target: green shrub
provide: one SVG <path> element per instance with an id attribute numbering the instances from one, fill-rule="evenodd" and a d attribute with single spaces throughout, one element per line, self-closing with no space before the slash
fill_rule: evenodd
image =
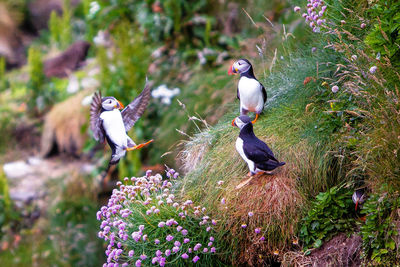
<path id="1" fill-rule="evenodd" d="M 0 240 L 2 240 L 3 234 L 2 228 L 4 227 L 7 222 L 9 218 L 10 214 L 11 202 L 9 196 L 8 184 L 7 179 L 2 169 L 3 165 L 0 165 Z"/>
<path id="2" fill-rule="evenodd" d="M 70 0 L 63 0 L 62 14 L 60 17 L 54 9 L 51 13 L 49 21 L 49 28 L 51 39 L 51 41 L 61 49 L 65 49 L 71 44 L 73 39 L 72 32 L 72 16 L 73 14 L 71 6 Z"/>
<path id="3" fill-rule="evenodd" d="M 33 47 L 30 47 L 28 53 L 28 62 L 29 80 L 27 86 L 29 90 L 28 107 L 31 111 L 38 112 L 42 111 L 45 106 L 44 91 L 46 79 L 43 70 L 43 63 L 41 53 L 40 51 Z"/>
<path id="4" fill-rule="evenodd" d="M 377 193 L 370 196 L 361 209 L 362 214 L 366 215 L 366 219 L 365 224 L 362 224 L 360 230 L 363 242 L 362 245 L 363 249 L 362 256 L 368 264 L 370 258 L 374 265 L 385 265 L 387 266 L 398 263 L 400 259 L 400 255 L 395 240 L 398 235 L 397 227 L 394 223 L 394 217 L 397 216 L 396 212 L 400 207 L 400 201 L 398 193 L 393 195 L 388 195 L 387 193 L 379 194 Z"/>
<path id="5" fill-rule="evenodd" d="M 307 215 L 303 218 L 300 224 L 301 226 L 299 233 L 300 233 L 300 239 L 304 245 L 304 250 L 312 247 L 319 248 L 323 243 L 323 241 L 328 241 L 331 237 L 339 232 L 345 232 L 351 229 L 355 224 L 355 220 L 353 219 L 354 209 L 354 205 L 352 201 L 352 191 L 342 186 L 331 187 L 327 192 L 318 194 L 316 198 L 312 203 Z"/>
<path id="6" fill-rule="evenodd" d="M 371 32 L 365 37 L 365 43 L 372 47 L 373 50 L 377 53 L 388 56 L 395 65 L 399 66 L 400 54 L 400 2 L 396 0 L 380 0 L 373 3 L 368 12 L 369 16 L 374 23 Z"/>
<path id="7" fill-rule="evenodd" d="M 201 266 L 216 266 L 221 265 L 215 255 L 218 248 L 217 240 L 214 240 L 214 226 L 216 221 L 205 215 L 205 209 L 194 205 L 192 201 L 188 200 L 183 203 L 176 199 L 170 190 L 178 174 L 171 169 L 166 173 L 170 180 L 162 180 L 162 176 L 158 174 L 153 177 L 149 170 L 144 177 L 125 178 L 124 183 L 118 182 L 119 190 L 115 188 L 107 206 L 103 206 L 97 214 L 97 219 L 102 220 L 100 228 L 99 237 L 109 241 L 106 252 L 108 263 L 119 263 L 123 266 L 132 265 L 140 266 L 140 264 L 147 266 L 154 264 L 161 266 L 168 264 L 175 266 L 190 266 L 192 262 L 197 262 Z"/>

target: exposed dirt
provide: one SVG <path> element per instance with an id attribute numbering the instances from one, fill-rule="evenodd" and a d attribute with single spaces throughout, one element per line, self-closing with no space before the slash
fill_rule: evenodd
<path id="1" fill-rule="evenodd" d="M 361 261 L 360 256 L 362 239 L 358 234 L 354 234 L 349 237 L 345 234 L 341 233 L 330 240 L 331 241 L 326 242 L 318 249 L 313 250 L 309 256 L 305 256 L 304 253 L 289 252 L 284 256 L 283 266 L 293 266 L 316 267 L 322 266 L 327 267 L 327 266 L 334 267 L 356 267 L 361 266 Z"/>

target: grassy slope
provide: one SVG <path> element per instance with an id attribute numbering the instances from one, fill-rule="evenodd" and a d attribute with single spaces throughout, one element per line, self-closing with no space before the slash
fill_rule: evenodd
<path id="1" fill-rule="evenodd" d="M 255 264 L 266 257 L 264 252 L 288 250 L 297 232 L 297 222 L 307 208 L 309 202 L 316 194 L 344 181 L 356 182 L 364 179 L 369 185 L 371 190 L 380 192 L 381 184 L 386 184 L 389 191 L 399 190 L 398 160 L 396 146 L 400 126 L 395 114 L 398 110 L 398 93 L 397 84 L 400 77 L 387 59 L 380 61 L 374 59 L 361 41 L 366 32 L 355 31 L 356 36 L 348 32 L 359 27 L 359 13 L 364 15 L 367 9 L 364 2 L 356 7 L 358 14 L 339 5 L 330 7 L 334 11 L 333 16 L 347 15 L 345 24 L 334 34 L 314 39 L 303 49 L 298 49 L 291 55 L 285 54 L 285 49 L 277 54 L 285 56 L 274 68 L 273 72 L 263 81 L 270 98 L 264 114 L 254 127 L 256 135 L 268 143 L 279 159 L 288 162 L 276 175 L 262 177 L 239 190 L 234 189 L 245 177 L 248 169 L 235 150 L 234 143 L 239 130 L 230 126 L 230 121 L 238 114 L 237 110 L 227 115 L 214 127 L 195 136 L 187 143 L 182 155 L 185 166 L 189 170 L 180 187 L 182 195 L 199 202 L 213 212 L 221 221 L 220 237 L 227 240 L 228 257 L 236 263 L 246 262 Z M 261 227 L 266 240 L 265 244 L 258 242 L 259 236 L 254 234 L 255 227 Z M 331 93 L 331 86 L 338 84 L 341 90 L 337 94 Z M 375 63 L 379 71 L 373 75 L 367 71 Z M 315 77 L 305 87 L 302 83 L 306 77 Z M 317 51 L 314 55 L 303 51 L 310 51 L 312 46 L 317 46 Z M 333 42 L 336 51 L 323 47 Z M 352 63 L 351 55 L 357 55 L 359 59 Z M 251 210 L 256 216 L 250 218 L 247 214 Z M 248 225 L 245 231 L 241 227 L 243 222 Z M 217 186 L 218 181 L 224 181 L 223 186 Z M 323 81 L 329 81 L 327 85 L 322 85 Z M 225 198 L 226 204 L 220 202 Z"/>

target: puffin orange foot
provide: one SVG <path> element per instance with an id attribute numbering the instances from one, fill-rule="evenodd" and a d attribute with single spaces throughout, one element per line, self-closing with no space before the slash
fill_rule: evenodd
<path id="1" fill-rule="evenodd" d="M 126 151 L 130 151 L 139 149 L 149 144 L 155 140 L 152 139 L 148 141 L 148 142 L 137 145 L 126 149 Z"/>
<path id="2" fill-rule="evenodd" d="M 259 116 L 257 113 L 256 116 L 254 120 L 253 119 L 252 124 L 254 124 L 257 120 Z"/>

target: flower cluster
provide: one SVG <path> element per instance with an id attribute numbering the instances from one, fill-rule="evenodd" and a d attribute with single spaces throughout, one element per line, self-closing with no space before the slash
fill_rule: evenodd
<path id="1" fill-rule="evenodd" d="M 178 173 L 171 169 L 167 173 L 168 180 L 164 180 L 160 174 L 152 175 L 149 170 L 144 177 L 124 178 L 124 184 L 118 182 L 119 189 L 114 189 L 107 206 L 103 206 L 97 214 L 97 219 L 101 222 L 98 236 L 109 243 L 106 250 L 107 262 L 102 266 L 138 266 L 156 264 L 162 267 L 169 262 L 187 264 L 191 261 L 195 263 L 203 258 L 209 259 L 217 250 L 214 244 L 213 228 L 217 221 L 204 214 L 205 208 L 195 206 L 191 200 L 180 203 L 171 192 L 173 180 L 178 177 Z"/>
<path id="2" fill-rule="evenodd" d="M 301 15 L 305 18 L 305 22 L 312 28 L 314 32 L 318 32 L 320 31 L 320 27 L 321 25 L 326 23 L 326 19 L 324 18 L 324 14 L 326 10 L 327 6 L 325 5 L 323 0 L 308 0 L 307 7 L 307 11 Z M 295 6 L 294 11 L 298 12 L 300 11 L 300 7 L 296 7 Z"/>

